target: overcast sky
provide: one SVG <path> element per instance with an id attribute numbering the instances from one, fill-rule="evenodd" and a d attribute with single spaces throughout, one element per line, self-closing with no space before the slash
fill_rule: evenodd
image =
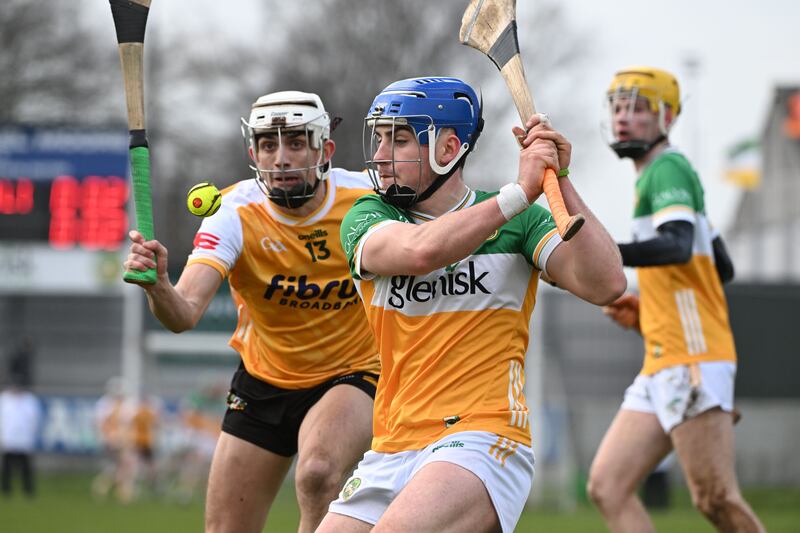
<path id="1" fill-rule="evenodd" d="M 577 186 L 589 205 L 617 239 L 628 239 L 632 208 L 634 172 L 630 161 L 619 161 L 605 144 L 599 128 L 603 117 L 603 95 L 614 72 L 625 65 L 646 64 L 673 71 L 681 81 L 684 108 L 670 139 L 692 159 L 706 188 L 707 207 L 712 221 L 724 231 L 733 217 L 740 191 L 722 180 L 726 148 L 743 139 L 761 134 L 774 88 L 779 84 L 800 86 L 800 0 L 672 0 L 668 2 L 643 2 L 639 0 L 562 0 L 559 4 L 568 12 L 571 26 L 592 38 L 591 56 L 582 74 L 583 83 L 564 98 L 581 100 L 587 112 L 586 123 L 598 133 L 574 145 L 573 169 Z M 240 0 L 224 3 L 211 0 L 154 0 L 148 31 L 163 31 L 180 20 L 181 28 L 194 27 L 203 33 L 227 32 L 226 38 L 263 44 L 264 31 L 260 31 L 250 9 L 256 0 Z M 535 0 L 517 0 L 519 21 L 535 19 Z M 546 74 L 527 72 L 532 89 L 547 83 Z M 693 77 L 686 65 L 690 57 L 700 64 Z M 364 1 L 365 9 L 379 9 L 381 0 Z M 546 112 L 549 103 L 537 98 L 537 107 Z M 113 42 L 113 30 L 108 23 L 102 27 Z M 525 57 L 526 38 L 521 32 L 520 44 Z M 93 0 L 82 0 L 94 4 L 107 4 Z M 299 10 L 304 2 L 295 2 Z"/>

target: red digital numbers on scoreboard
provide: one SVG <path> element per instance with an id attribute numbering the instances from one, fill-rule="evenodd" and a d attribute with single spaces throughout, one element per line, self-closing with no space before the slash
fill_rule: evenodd
<path id="1" fill-rule="evenodd" d="M 7 215 L 23 215 L 27 214 L 33 209 L 34 201 L 34 186 L 30 179 L 24 177 L 14 180 L 0 179 L 0 214 Z"/>
<path id="2" fill-rule="evenodd" d="M 72 176 L 59 176 L 53 181 L 50 193 L 50 218 L 49 241 L 54 248 L 65 249 L 79 245 L 86 249 L 94 250 L 98 249 L 113 250 L 118 248 L 123 241 L 127 227 L 127 214 L 125 208 L 128 196 L 128 184 L 124 179 L 114 176 L 87 176 L 81 181 Z"/>

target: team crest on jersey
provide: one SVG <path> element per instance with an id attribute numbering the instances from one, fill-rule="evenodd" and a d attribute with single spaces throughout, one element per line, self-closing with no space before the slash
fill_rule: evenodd
<path id="1" fill-rule="evenodd" d="M 448 416 L 443 418 L 444 423 L 446 428 L 450 428 L 451 427 L 460 421 L 460 416 L 456 415 L 452 416 Z"/>
<path id="2" fill-rule="evenodd" d="M 361 478 L 355 477 L 349 480 L 342 490 L 341 496 L 344 501 L 347 501 L 361 485 Z"/>
<path id="3" fill-rule="evenodd" d="M 663 348 L 661 344 L 656 343 L 654 346 L 653 351 L 653 356 L 654 358 L 658 358 L 662 356 L 663 354 Z"/>
<path id="4" fill-rule="evenodd" d="M 287 251 L 287 247 L 279 240 L 268 237 L 263 237 L 260 242 L 261 247 L 265 250 L 279 253 Z"/>

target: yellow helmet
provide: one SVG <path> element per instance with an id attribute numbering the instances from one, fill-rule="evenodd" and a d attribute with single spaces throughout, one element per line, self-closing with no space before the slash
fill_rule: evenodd
<path id="1" fill-rule="evenodd" d="M 615 94 L 634 91 L 639 95 L 647 98 L 650 104 L 651 109 L 655 114 L 660 111 L 661 102 L 671 107 L 676 117 L 680 112 L 680 89 L 676 78 L 669 72 L 651 67 L 641 66 L 634 66 L 622 70 L 616 73 L 607 92 L 609 98 Z"/>

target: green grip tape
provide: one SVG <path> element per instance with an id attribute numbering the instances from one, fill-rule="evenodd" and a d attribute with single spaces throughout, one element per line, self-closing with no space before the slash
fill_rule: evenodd
<path id="1" fill-rule="evenodd" d="M 154 239 L 154 229 L 152 211 L 152 202 L 150 176 L 149 148 L 145 146 L 130 148 L 134 201 L 137 226 L 137 230 L 143 235 L 144 239 L 149 241 Z M 145 271 L 126 271 L 123 275 L 124 281 L 151 284 L 155 284 L 157 279 L 156 269 L 149 269 Z"/>

